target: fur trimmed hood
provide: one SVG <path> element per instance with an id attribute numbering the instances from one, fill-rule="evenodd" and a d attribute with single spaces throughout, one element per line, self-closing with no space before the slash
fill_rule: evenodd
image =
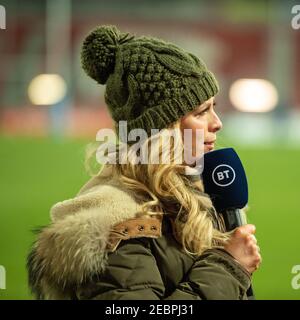
<path id="1" fill-rule="evenodd" d="M 111 228 L 115 225 L 129 219 L 135 218 L 141 207 L 141 202 L 132 193 L 128 192 L 116 177 L 111 175 L 111 167 L 105 167 L 102 172 L 88 181 L 74 198 L 57 203 L 50 209 L 51 224 L 39 231 L 36 241 L 28 257 L 27 265 L 29 273 L 29 285 L 37 298 L 50 299 L 66 299 L 70 294 L 71 289 L 84 283 L 93 275 L 104 271 L 107 258 L 106 248 Z"/>

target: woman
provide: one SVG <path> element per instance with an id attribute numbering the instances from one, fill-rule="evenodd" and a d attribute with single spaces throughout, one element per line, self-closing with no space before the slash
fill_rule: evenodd
<path id="1" fill-rule="evenodd" d="M 214 110 L 214 98 L 219 89 L 216 79 L 200 59 L 176 46 L 158 39 L 146 37 L 136 38 L 120 32 L 113 26 L 101 26 L 89 34 L 84 42 L 82 52 L 82 65 L 87 74 L 101 84 L 106 84 L 105 99 L 119 137 L 115 152 L 101 153 L 101 160 L 106 154 L 108 162 L 80 191 L 75 198 L 56 203 L 51 210 L 52 223 L 41 231 L 28 259 L 29 283 L 36 298 L 47 299 L 205 299 L 247 299 L 246 292 L 250 285 L 252 273 L 258 268 L 261 259 L 254 235 L 255 228 L 252 224 L 241 227 L 230 233 L 225 233 L 223 220 L 216 212 L 209 197 L 205 192 L 199 175 L 191 175 L 203 153 L 213 150 L 217 134 L 223 125 Z M 134 130 L 139 130 L 140 142 L 136 145 Z M 200 151 L 198 145 L 197 129 L 202 133 Z M 103 150 L 103 143 L 98 149 L 98 156 Z M 126 120 L 126 131 L 122 126 Z M 191 136 L 184 134 L 191 131 Z"/>

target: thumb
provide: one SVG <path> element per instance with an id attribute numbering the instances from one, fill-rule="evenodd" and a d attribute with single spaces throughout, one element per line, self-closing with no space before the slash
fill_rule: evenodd
<path id="1" fill-rule="evenodd" d="M 248 233 L 253 234 L 256 232 L 256 228 L 255 225 L 251 224 L 247 224 L 241 227 L 241 228 L 244 233 Z"/>

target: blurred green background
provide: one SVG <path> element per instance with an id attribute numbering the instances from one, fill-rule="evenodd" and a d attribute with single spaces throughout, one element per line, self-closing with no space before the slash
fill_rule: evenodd
<path id="1" fill-rule="evenodd" d="M 300 187 L 300 89 L 300 10 L 299 1 L 264 0 L 260 1 L 234 0 L 223 1 L 185 0 L 39 0 L 2 0 L 1 4 L 6 10 L 6 29 L 0 29 L 0 252 L 0 281 L 4 266 L 6 273 L 6 289 L 0 288 L 0 299 L 32 299 L 27 287 L 26 258 L 34 237 L 31 230 L 49 223 L 49 210 L 54 203 L 73 197 L 89 178 L 84 168 L 84 151 L 87 144 L 94 141 L 98 130 L 102 128 L 112 128 L 112 122 L 107 111 L 104 99 L 104 88 L 86 76 L 80 67 L 80 48 L 85 35 L 98 24 L 115 24 L 120 30 L 138 35 L 151 35 L 163 38 L 182 46 L 204 60 L 217 77 L 221 90 L 217 97 L 216 110 L 223 122 L 223 129 L 220 135 L 218 147 L 234 147 L 245 166 L 249 184 L 249 222 L 255 223 L 263 260 L 261 267 L 254 275 L 254 288 L 257 299 L 300 299 L 300 289 L 292 288 L 292 267 L 300 264 Z M 33 79 L 44 74 L 58 75 L 60 80 L 51 78 L 51 82 L 36 81 L 32 88 Z M 238 87 L 233 86 L 241 79 L 252 80 Z"/>

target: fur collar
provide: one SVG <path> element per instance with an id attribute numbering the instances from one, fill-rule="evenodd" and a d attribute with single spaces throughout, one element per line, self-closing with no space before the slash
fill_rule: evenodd
<path id="1" fill-rule="evenodd" d="M 50 209 L 51 224 L 39 231 L 37 239 L 28 257 L 29 284 L 33 292 L 38 298 L 49 299 L 63 299 L 70 298 L 70 292 L 73 287 L 83 283 L 96 273 L 104 271 L 107 258 L 106 247 L 111 227 L 116 224 L 135 217 L 141 207 L 141 202 L 123 187 L 117 177 L 111 176 L 111 167 L 105 167 L 100 174 L 88 181 L 74 198 L 57 203 Z"/>

